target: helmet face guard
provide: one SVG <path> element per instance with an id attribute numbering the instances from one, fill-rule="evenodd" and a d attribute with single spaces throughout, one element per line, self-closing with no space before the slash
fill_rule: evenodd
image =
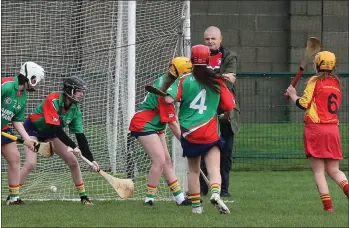
<path id="1" fill-rule="evenodd" d="M 86 90 L 85 89 L 81 89 L 77 88 L 77 89 L 72 88 L 68 88 L 64 90 L 64 91 L 68 98 L 72 100 L 75 103 L 79 103 L 84 99 L 86 92 Z M 76 92 L 77 93 L 79 94 L 81 93 L 82 95 L 81 96 L 77 96 Z"/>
<path id="2" fill-rule="evenodd" d="M 38 81 L 36 78 L 36 76 L 31 76 L 31 78 L 28 78 L 27 76 L 27 81 L 30 86 L 35 87 L 37 85 Z"/>
<path id="3" fill-rule="evenodd" d="M 87 89 L 86 83 L 81 79 L 77 77 L 73 76 L 75 77 L 71 77 L 64 80 L 63 86 L 63 90 L 67 97 L 73 101 L 74 103 L 78 103 L 82 101 L 86 93 Z"/>

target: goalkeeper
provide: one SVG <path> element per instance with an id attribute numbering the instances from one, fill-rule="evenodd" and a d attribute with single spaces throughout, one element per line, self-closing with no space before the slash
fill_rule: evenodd
<path id="1" fill-rule="evenodd" d="M 173 168 L 171 158 L 169 154 L 166 142 L 165 134 L 166 122 L 169 126 L 174 135 L 179 139 L 180 137 L 180 130 L 176 115 L 176 112 L 173 104 L 166 104 L 163 98 L 149 92 L 139 107 L 140 110 L 133 116 L 129 128 L 132 136 L 136 137 L 152 161 L 152 165 L 149 171 L 146 196 L 144 204 L 152 206 L 154 205 L 154 199 L 157 192 L 157 187 L 162 173 L 178 205 L 190 205 L 190 200 L 186 200 L 181 189 Z M 157 89 L 168 87 L 171 82 L 177 77 L 179 77 L 186 73 L 190 73 L 192 69 L 192 65 L 189 59 L 184 57 L 177 57 L 172 60 L 169 73 L 163 75 L 155 81 L 154 85 Z"/>
<path id="2" fill-rule="evenodd" d="M 74 184 L 80 196 L 82 205 L 93 205 L 87 196 L 84 185 L 79 165 L 77 159 L 74 155 L 79 156 L 83 155 L 94 164 L 93 171 L 97 172 L 99 169 L 99 165 L 94 159 L 89 147 L 88 142 L 83 131 L 82 120 L 82 114 L 78 105 L 79 101 L 84 97 L 86 89 L 86 83 L 81 79 L 77 77 L 71 77 L 64 80 L 63 85 L 63 92 L 57 92 L 49 94 L 43 102 L 37 106 L 33 113 L 25 121 L 25 128 L 32 139 L 43 141 L 52 141 L 55 149 L 55 153 L 61 157 L 69 167 L 71 171 Z M 20 174 L 20 184 L 23 185 L 28 175 L 36 165 L 37 161 L 37 154 L 25 148 L 26 159 Z M 78 147 L 75 143 L 62 129 L 69 125 L 70 132 L 75 134 L 78 143 Z"/>
<path id="3" fill-rule="evenodd" d="M 12 134 L 11 128 L 7 125 L 11 122 L 13 126 L 25 141 L 24 143 L 28 148 L 28 150 L 34 150 L 34 146 L 37 142 L 31 139 L 24 127 L 23 124 L 25 113 L 25 109 L 27 101 L 27 91 L 35 91 L 35 88 L 40 81 L 44 78 L 44 68 L 33 62 L 26 62 L 21 67 L 19 75 L 14 77 L 7 77 L 1 79 L 1 130 L 7 133 Z M 8 175 L 9 195 L 6 201 L 6 205 L 15 205 L 24 203 L 19 197 L 20 155 L 16 144 L 14 141 L 2 136 L 1 139 L 1 152 L 8 164 Z"/>
<path id="4" fill-rule="evenodd" d="M 229 210 L 220 198 L 221 185 L 220 162 L 220 150 L 223 146 L 224 142 L 219 134 L 219 124 L 216 112 L 218 106 L 227 113 L 235 107 L 234 96 L 225 85 L 223 79 L 207 68 L 210 56 L 210 51 L 208 47 L 203 45 L 192 46 L 191 61 L 194 66 L 193 73 L 183 76 L 173 84 L 167 91 L 168 96 L 165 97 L 165 103 L 172 103 L 180 100 L 181 104 L 178 116 L 181 129 L 181 143 L 183 150 L 183 156 L 187 157 L 189 172 L 188 180 L 190 196 L 192 203 L 192 212 L 200 214 L 203 212 L 200 200 L 200 184 L 199 180 L 200 172 L 200 161 L 202 156 L 205 160 L 210 179 L 211 197 L 211 203 L 215 205 L 218 210 L 223 213 L 229 213 Z"/>

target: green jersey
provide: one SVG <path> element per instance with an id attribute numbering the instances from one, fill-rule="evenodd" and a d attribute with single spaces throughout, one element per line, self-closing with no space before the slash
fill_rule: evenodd
<path id="1" fill-rule="evenodd" d="M 217 114 L 217 108 L 219 107 L 227 111 L 232 109 L 235 107 L 234 98 L 232 94 L 224 84 L 223 80 L 217 80 L 219 83 L 220 92 L 218 93 L 214 92 L 197 82 L 193 74 L 188 74 L 176 80 L 166 92 L 176 100 L 180 102 L 180 109 L 178 115 L 183 137 L 194 143 L 210 143 L 219 139 L 219 127 Z"/>
<path id="2" fill-rule="evenodd" d="M 27 90 L 19 91 L 18 75 L 15 77 L 10 77 L 2 78 L 1 81 L 2 85 L 1 90 L 1 126 L 2 130 L 8 128 L 8 123 L 12 121 L 17 122 L 23 122 L 25 117 L 25 108 L 27 101 Z"/>
<path id="3" fill-rule="evenodd" d="M 148 92 L 143 102 L 139 105 L 138 110 L 132 119 L 130 125 L 129 130 L 135 132 L 144 132 L 157 131 L 159 132 L 165 130 L 166 126 L 166 123 L 176 121 L 176 114 L 175 109 L 173 104 L 165 104 L 164 98 Z M 166 74 L 159 77 L 154 83 L 154 87 L 160 89 L 166 77 Z"/>
<path id="4" fill-rule="evenodd" d="M 159 104 L 158 101 L 159 96 L 156 95 L 152 93 L 147 93 L 144 100 L 143 101 L 138 107 L 138 110 L 152 110 L 157 108 Z M 157 88 L 158 89 L 160 89 L 166 77 L 166 74 L 163 74 L 165 75 L 161 75 L 154 83 L 153 86 Z"/>
<path id="5" fill-rule="evenodd" d="M 52 132 L 53 125 L 59 125 L 63 128 L 68 126 L 71 133 L 83 133 L 82 118 L 82 114 L 77 104 L 73 103 L 69 108 L 70 109 L 65 109 L 64 104 L 64 93 L 62 92 L 50 93 L 43 102 L 37 106 L 33 113 L 29 115 L 30 120 L 39 131 L 48 132 Z"/>

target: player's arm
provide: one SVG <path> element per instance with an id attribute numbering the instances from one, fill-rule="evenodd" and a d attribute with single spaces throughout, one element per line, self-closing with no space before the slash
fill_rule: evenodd
<path id="1" fill-rule="evenodd" d="M 89 146 L 88 141 L 84 133 L 83 126 L 82 114 L 80 110 L 79 109 L 75 117 L 71 122 L 69 126 L 69 128 L 70 132 L 75 134 L 76 139 L 78 143 L 79 148 L 81 151 L 82 155 L 92 162 L 94 161 L 94 158 L 92 154 Z"/>
<path id="2" fill-rule="evenodd" d="M 23 140 L 32 142 L 33 144 L 30 146 L 28 146 L 30 144 L 26 144 L 28 147 L 29 149 L 34 150 L 34 145 L 38 142 L 35 140 L 31 139 L 27 132 L 26 131 L 23 124 L 25 117 L 25 110 L 26 102 L 19 112 L 18 111 L 12 119 L 11 122 L 13 126 L 16 130 L 21 136 Z"/>
<path id="3" fill-rule="evenodd" d="M 300 98 L 297 94 L 295 88 L 294 88 L 290 86 L 287 90 L 288 93 L 291 99 L 297 106 L 298 107 L 303 110 L 307 109 L 310 105 L 313 98 L 314 91 L 316 83 L 316 80 L 313 78 L 311 78 L 308 82 L 306 87 L 302 96 Z"/>
<path id="4" fill-rule="evenodd" d="M 168 124 L 169 126 L 171 131 L 175 137 L 179 140 L 180 140 L 181 136 L 181 131 L 180 126 L 177 118 L 176 121 L 170 122 Z"/>
<path id="5" fill-rule="evenodd" d="M 24 127 L 23 122 L 18 122 L 12 121 L 12 124 L 13 126 L 21 136 L 24 141 L 24 143 L 23 144 L 27 146 L 30 150 L 34 151 L 35 149 L 35 144 L 36 146 L 38 142 L 35 140 L 30 138 L 30 137 L 26 131 Z"/>
<path id="6" fill-rule="evenodd" d="M 82 155 L 92 162 L 94 161 L 94 158 L 92 154 L 86 137 L 84 133 L 75 133 L 76 139 L 77 139 L 78 145 L 81 151 Z"/>
<path id="7" fill-rule="evenodd" d="M 183 82 L 185 78 L 177 78 L 177 80 L 167 89 L 166 93 L 168 94 L 165 98 L 166 103 L 173 103 L 176 101 L 180 101 L 182 97 L 183 86 Z"/>
<path id="8" fill-rule="evenodd" d="M 25 129 L 23 124 L 25 117 L 25 108 L 26 104 L 25 102 L 24 107 L 21 107 L 20 111 L 15 114 L 12 118 L 11 122 L 13 126 L 20 135 L 21 135 L 22 139 L 27 140 L 31 140 L 29 135 L 27 133 Z"/>
<path id="9" fill-rule="evenodd" d="M 235 108 L 236 107 L 234 95 L 229 90 L 222 80 L 218 80 L 218 81 L 220 85 L 220 99 L 219 108 L 223 110 L 224 111 L 229 111 Z"/>
<path id="10" fill-rule="evenodd" d="M 43 111 L 45 122 L 48 125 L 52 127 L 53 132 L 57 137 L 59 139 L 67 146 L 73 148 L 73 149 L 77 147 L 77 146 L 73 140 L 67 135 L 61 125 L 59 115 L 53 102 L 53 98 L 47 97 L 43 105 Z"/>
<path id="11" fill-rule="evenodd" d="M 30 137 L 26 131 L 24 127 L 23 122 L 12 121 L 12 124 L 13 126 L 16 130 L 21 136 L 23 140 L 28 140 L 32 141 Z"/>
<path id="12" fill-rule="evenodd" d="M 159 106 L 158 107 L 160 118 L 160 122 L 164 123 L 168 123 L 169 126 L 172 132 L 178 140 L 179 138 L 180 140 L 180 134 L 181 134 L 179 125 L 177 121 L 176 111 L 175 108 L 174 104 L 170 103 L 167 103 L 163 97 L 158 97 L 158 102 Z"/>

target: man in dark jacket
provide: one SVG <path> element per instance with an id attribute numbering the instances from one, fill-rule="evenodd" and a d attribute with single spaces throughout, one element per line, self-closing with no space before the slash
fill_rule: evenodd
<path id="1" fill-rule="evenodd" d="M 216 72 L 221 74 L 225 78 L 225 82 L 230 91 L 236 96 L 235 88 L 234 84 L 236 79 L 237 57 L 237 54 L 228 50 L 221 46 L 222 38 L 220 29 L 216 27 L 212 26 L 205 30 L 204 35 L 204 44 L 209 47 L 211 51 L 211 57 L 209 67 Z M 217 110 L 219 116 L 221 136 L 225 141 L 225 144 L 221 152 L 221 158 L 220 162 L 222 182 L 221 187 L 221 197 L 230 197 L 229 188 L 229 173 L 232 167 L 233 146 L 234 140 L 234 136 L 239 130 L 238 122 L 240 111 L 238 104 L 236 102 L 236 108 L 232 111 L 228 113 L 223 113 L 222 110 Z M 209 189 L 201 175 L 200 178 L 201 194 L 206 195 Z M 201 168 L 207 176 L 206 166 L 202 158 Z"/>

